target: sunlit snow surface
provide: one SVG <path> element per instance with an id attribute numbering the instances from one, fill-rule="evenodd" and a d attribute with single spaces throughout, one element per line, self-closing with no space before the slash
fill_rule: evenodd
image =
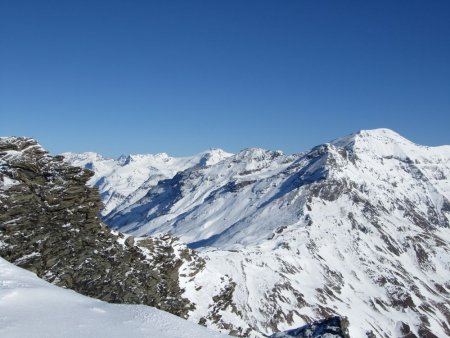
<path id="1" fill-rule="evenodd" d="M 0 258 L 0 337 L 10 338 L 17 337 L 23 338 L 36 337 L 49 338 L 58 337 L 73 338 L 86 337 L 135 337 L 158 338 L 224 338 L 229 336 L 218 333 L 159 310 L 144 305 L 126 305 L 110 304 L 84 296 L 71 291 L 54 286 L 38 278 L 32 273 L 17 267 Z"/>

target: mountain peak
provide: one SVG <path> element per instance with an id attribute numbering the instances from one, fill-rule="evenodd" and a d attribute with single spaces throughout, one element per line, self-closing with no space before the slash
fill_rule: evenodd
<path id="1" fill-rule="evenodd" d="M 402 136 L 396 132 L 390 129 L 384 128 L 380 128 L 376 129 L 362 130 L 356 133 L 356 138 L 360 140 L 372 140 L 369 142 L 376 142 L 393 143 L 402 144 L 415 145 L 414 143 Z"/>
<path id="2" fill-rule="evenodd" d="M 233 154 L 227 152 L 222 149 L 218 148 L 212 148 L 208 150 L 199 154 L 201 158 L 199 162 L 200 164 L 205 166 L 214 165 L 231 156 L 233 156 Z"/>
<path id="3" fill-rule="evenodd" d="M 361 130 L 356 133 L 362 136 L 371 137 L 386 137 L 398 139 L 399 138 L 405 139 L 402 136 L 393 130 L 388 128 L 376 128 L 374 129 L 365 129 Z"/>
<path id="4" fill-rule="evenodd" d="M 363 155 L 371 154 L 377 157 L 387 157 L 391 156 L 399 158 L 425 157 L 430 155 L 430 151 L 433 147 L 422 146 L 414 143 L 392 130 L 384 128 L 379 128 L 381 129 L 363 130 L 347 136 L 336 139 L 330 142 L 333 146 L 351 151 Z"/>
<path id="5" fill-rule="evenodd" d="M 401 136 L 401 135 L 390 129 L 384 128 L 380 128 L 376 129 L 361 130 L 355 133 L 342 137 L 336 139 L 330 142 L 332 144 L 338 147 L 348 148 L 359 142 L 363 140 L 382 141 L 408 143 L 413 143 Z"/>
<path id="6" fill-rule="evenodd" d="M 172 159 L 167 153 L 163 152 L 162 153 L 152 154 L 135 154 L 121 155 L 118 159 L 117 157 L 117 162 L 122 165 L 128 165 L 132 162 L 140 162 L 155 161 L 159 161 L 166 162 L 171 160 Z"/>
<path id="7" fill-rule="evenodd" d="M 84 152 L 80 153 L 70 152 L 67 152 L 60 154 L 66 157 L 70 157 L 77 158 L 81 160 L 83 159 L 86 160 L 102 160 L 107 159 L 107 158 L 98 153 L 94 152 Z"/>
<path id="8" fill-rule="evenodd" d="M 235 156 L 239 159 L 256 160 L 262 160 L 268 158 L 272 158 L 277 157 L 283 155 L 283 152 L 278 150 L 279 151 L 274 151 L 261 148 L 247 148 L 242 150 Z"/>

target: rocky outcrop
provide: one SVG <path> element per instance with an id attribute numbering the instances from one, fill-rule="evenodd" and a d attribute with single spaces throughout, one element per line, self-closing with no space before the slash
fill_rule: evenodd
<path id="1" fill-rule="evenodd" d="M 348 320 L 344 317 L 335 316 L 330 318 L 314 322 L 306 325 L 299 328 L 287 331 L 276 333 L 268 338 L 294 338 L 292 337 L 301 338 L 349 338 L 348 329 Z"/>
<path id="2" fill-rule="evenodd" d="M 13 263 L 34 272 L 40 277 L 59 286 L 72 289 L 82 294 L 115 303 L 130 303 L 151 305 L 185 318 L 188 310 L 194 308 L 188 299 L 182 297 L 182 291 L 178 282 L 178 270 L 183 263 L 193 264 L 197 261 L 192 252 L 168 235 L 144 239 L 135 239 L 109 230 L 97 216 L 102 206 L 97 190 L 85 185 L 93 173 L 87 170 L 71 166 L 64 162 L 62 156 L 50 156 L 31 138 L 0 138 L 0 256 Z"/>

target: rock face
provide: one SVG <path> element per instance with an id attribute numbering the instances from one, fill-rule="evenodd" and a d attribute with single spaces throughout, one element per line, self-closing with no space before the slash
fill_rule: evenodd
<path id="1" fill-rule="evenodd" d="M 0 256 L 13 263 L 36 273 L 39 277 L 60 286 L 72 289 L 82 294 L 115 303 L 147 304 L 183 317 L 193 308 L 193 304 L 182 296 L 182 291 L 179 286 L 178 271 L 183 264 L 193 267 L 201 262 L 192 252 L 169 235 L 143 239 L 136 239 L 113 232 L 104 225 L 97 216 L 102 207 L 98 191 L 85 185 L 92 175 L 90 171 L 68 165 L 61 156 L 51 157 L 33 140 L 28 138 L 0 138 Z"/>
<path id="2" fill-rule="evenodd" d="M 277 333 L 269 337 L 270 338 L 337 338 L 349 338 L 348 331 L 348 320 L 344 317 L 335 316 L 330 318 L 314 322 L 301 327 L 296 329 L 290 330 L 283 332 Z"/>

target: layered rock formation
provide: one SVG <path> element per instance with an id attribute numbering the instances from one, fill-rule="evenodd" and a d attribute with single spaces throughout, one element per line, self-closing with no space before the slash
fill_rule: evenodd
<path id="1" fill-rule="evenodd" d="M 183 297 L 178 280 L 178 270 L 185 263 L 184 270 L 193 271 L 203 263 L 192 252 L 169 236 L 161 236 L 137 240 L 109 230 L 97 216 L 102 206 L 97 190 L 85 184 L 92 175 L 91 171 L 68 165 L 61 156 L 50 157 L 34 140 L 27 138 L 0 138 L 0 256 L 11 262 L 34 272 L 40 277 L 57 285 L 75 290 L 80 293 L 114 303 L 135 303 L 151 305 L 183 317 L 194 307 L 189 300 Z"/>

